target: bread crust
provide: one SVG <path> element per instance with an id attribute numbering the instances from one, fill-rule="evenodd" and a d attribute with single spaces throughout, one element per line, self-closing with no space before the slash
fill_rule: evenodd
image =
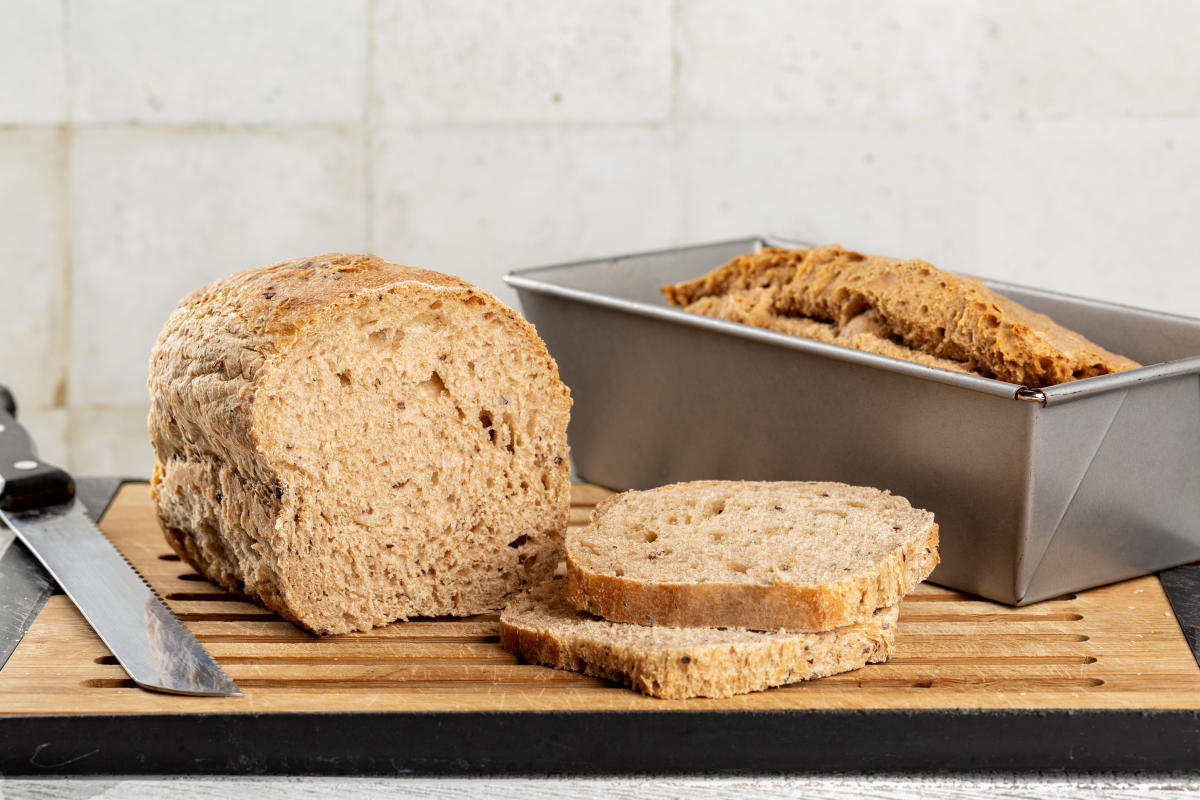
<path id="1" fill-rule="evenodd" d="M 769 248 L 737 257 L 703 277 L 661 288 L 670 303 L 689 311 L 962 372 L 971 372 L 1034 388 L 1136 368 L 1139 363 L 1109 351 L 1077 333 L 988 289 L 981 281 L 940 270 L 925 262 L 864 255 L 833 245 L 806 249 Z"/>
<path id="2" fill-rule="evenodd" d="M 671 582 L 639 579 L 587 569 L 572 552 L 579 533 L 568 535 L 566 562 L 570 599 L 577 608 L 615 622 L 678 627 L 732 627 L 763 631 L 818 632 L 867 621 L 877 608 L 895 605 L 931 573 L 940 560 L 938 526 L 929 514 L 927 526 L 882 560 L 871 571 L 816 585 L 777 581 L 770 584 L 723 582 Z M 618 510 L 626 493 L 608 497 L 593 510 L 592 522 Z M 739 483 L 719 481 L 695 481 L 650 489 L 642 494 Z"/>
<path id="3" fill-rule="evenodd" d="M 297 575 L 308 567 L 298 549 L 299 502 L 277 455 L 286 447 L 270 422 L 288 389 L 287 376 L 277 373 L 292 349 L 343 314 L 358 312 L 376 303 L 408 304 L 435 298 L 496 317 L 554 389 L 544 400 L 563 430 L 540 447 L 553 454 L 554 463 L 545 465 L 547 507 L 531 543 L 522 549 L 521 582 L 540 579 L 554 570 L 569 509 L 569 478 L 565 434 L 571 394 L 559 379 L 557 366 L 531 324 L 486 292 L 458 278 L 423 269 L 392 264 L 372 255 L 334 253 L 285 261 L 231 275 L 193 291 L 180 302 L 164 326 L 152 353 L 148 384 L 152 401 L 147 427 L 158 458 L 151 489 L 164 536 L 180 557 L 222 588 L 253 598 L 290 620 L 319 634 L 364 629 L 406 616 L 455 611 L 414 608 L 386 619 L 383 609 L 347 615 L 321 610 L 312 603 L 324 590 L 311 584 L 299 589 Z M 507 595 L 497 595 L 481 605 L 456 609 L 466 615 L 501 608 Z M 327 587 L 332 593 L 359 591 L 349 587 Z"/>
<path id="4" fill-rule="evenodd" d="M 536 585 L 512 601 L 500 617 L 501 647 L 528 662 L 581 672 L 625 684 L 643 693 L 660 698 L 726 697 L 844 672 L 888 660 L 894 651 L 898 607 L 879 609 L 861 623 L 821 633 L 757 633 L 748 631 L 697 629 L 652 629 L 612 622 L 576 613 L 566 599 L 562 579 Z"/>

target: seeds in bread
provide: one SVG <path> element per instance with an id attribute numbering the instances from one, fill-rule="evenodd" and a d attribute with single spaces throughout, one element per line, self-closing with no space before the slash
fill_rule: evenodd
<path id="1" fill-rule="evenodd" d="M 762 631 L 823 631 L 868 620 L 877 608 L 895 605 L 933 570 L 939 560 L 938 528 L 932 515 L 885 491 L 836 483 L 700 481 L 614 495 L 596 506 L 588 525 L 567 534 L 566 560 L 570 599 L 580 609 L 616 622 L 684 627 L 736 627 Z"/>
<path id="2" fill-rule="evenodd" d="M 898 611 L 896 606 L 877 610 L 864 622 L 820 633 L 768 633 L 734 629 L 646 627 L 608 621 L 577 610 L 568 599 L 564 580 L 558 579 L 536 585 L 515 598 L 500 615 L 501 647 L 530 662 L 581 672 L 626 684 L 644 693 L 661 698 L 725 697 L 840 673 L 887 660 L 893 651 Z"/>
<path id="3" fill-rule="evenodd" d="M 570 504 L 566 432 L 571 397 L 534 328 L 489 294 L 455 277 L 387 263 L 373 256 L 331 254 L 249 270 L 214 282 L 185 297 L 167 322 L 151 356 L 149 430 L 158 460 L 152 484 L 156 510 L 168 540 L 181 557 L 217 584 L 252 597 L 312 632 L 341 634 L 419 615 L 467 615 L 499 609 L 521 587 L 551 575 L 559 559 Z"/>
<path id="4" fill-rule="evenodd" d="M 1035 388 L 1136 368 L 1140 364 L 1107 350 L 1050 319 L 990 290 L 979 280 L 940 270 L 925 262 L 864 255 L 833 245 L 806 249 L 765 248 L 757 253 L 742 255 L 702 277 L 661 289 L 671 304 L 698 313 L 962 372 L 971 372 Z"/>

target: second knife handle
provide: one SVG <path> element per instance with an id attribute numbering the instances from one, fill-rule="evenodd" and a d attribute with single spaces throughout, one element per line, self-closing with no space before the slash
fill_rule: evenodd
<path id="1" fill-rule="evenodd" d="M 72 477 L 63 470 L 40 460 L 36 457 L 32 441 L 28 433 L 8 411 L 9 403 L 0 403 L 0 477 L 4 481 L 0 489 L 0 510 L 17 511 L 59 504 L 74 498 L 75 488 Z M 11 395 L 5 392 L 11 400 Z"/>
<path id="2" fill-rule="evenodd" d="M 17 408 L 14 396 L 6 386 L 0 385 L 0 410 L 6 411 L 9 415 L 15 417 L 17 412 Z"/>

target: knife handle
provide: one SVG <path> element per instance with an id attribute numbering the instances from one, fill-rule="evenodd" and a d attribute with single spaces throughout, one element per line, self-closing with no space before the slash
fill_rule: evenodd
<path id="1" fill-rule="evenodd" d="M 16 420 L 10 410 L 15 411 L 15 403 L 10 392 L 0 385 L 0 479 L 4 479 L 0 491 L 0 510 L 17 511 L 63 503 L 73 499 L 75 491 L 73 479 L 63 470 L 36 459 L 33 443 L 28 433 Z"/>
<path id="2" fill-rule="evenodd" d="M 6 411 L 9 415 L 15 417 L 17 412 L 17 408 L 14 396 L 6 386 L 0 385 L 0 410 Z"/>

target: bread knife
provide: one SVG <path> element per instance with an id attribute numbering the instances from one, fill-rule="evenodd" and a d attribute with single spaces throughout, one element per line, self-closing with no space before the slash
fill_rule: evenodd
<path id="1" fill-rule="evenodd" d="M 233 681 L 91 521 L 75 493 L 74 480 L 65 471 L 37 459 L 30 437 L 5 406 L 0 408 L 0 517 L 70 598 L 134 682 L 145 689 L 178 694 L 212 696 L 237 696 L 241 694 Z"/>

